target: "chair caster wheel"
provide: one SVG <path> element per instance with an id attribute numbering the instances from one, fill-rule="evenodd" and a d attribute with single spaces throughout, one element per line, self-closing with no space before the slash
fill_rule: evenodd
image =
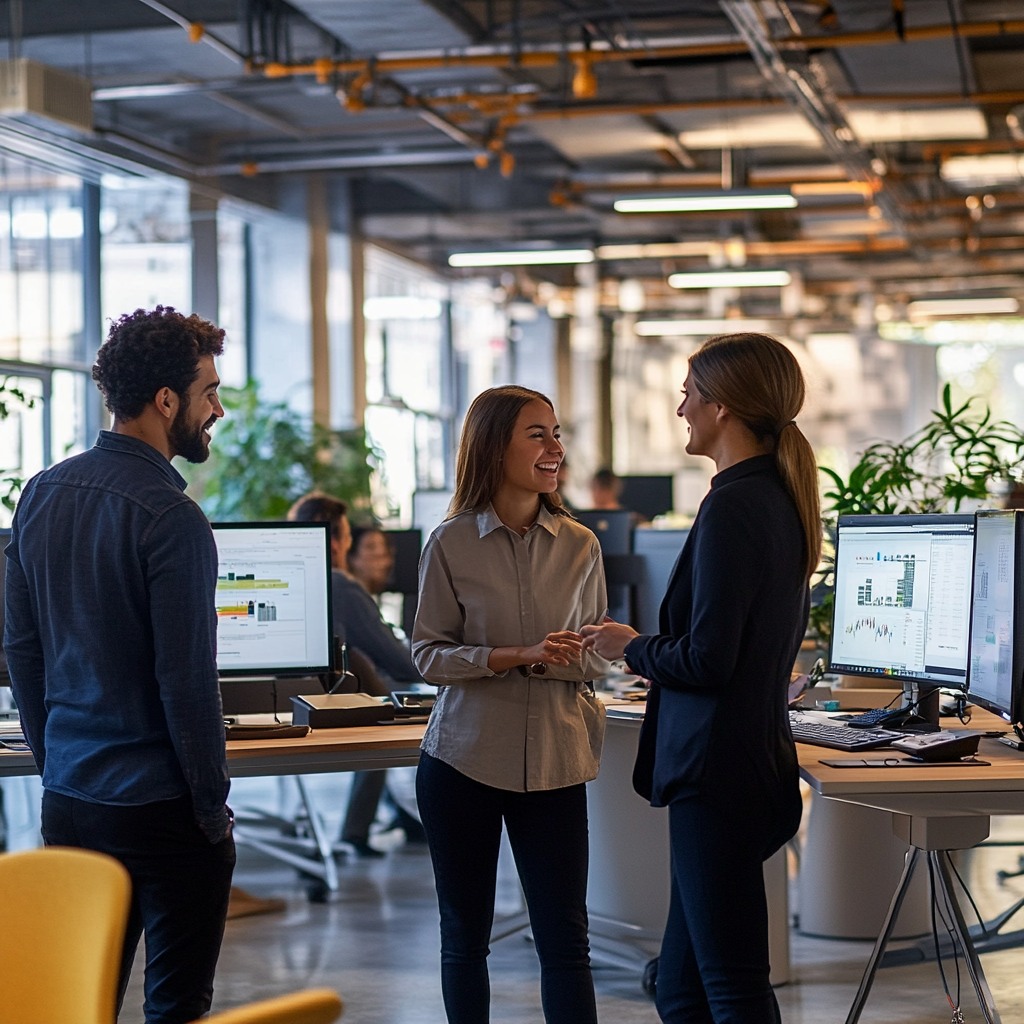
<path id="1" fill-rule="evenodd" d="M 306 888 L 308 902 L 315 904 L 326 904 L 329 900 L 330 890 L 324 881 L 317 880 L 308 884 Z"/>

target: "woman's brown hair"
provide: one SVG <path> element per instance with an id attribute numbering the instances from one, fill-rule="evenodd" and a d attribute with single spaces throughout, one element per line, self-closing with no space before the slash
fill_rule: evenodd
<path id="1" fill-rule="evenodd" d="M 822 535 L 817 465 L 813 450 L 794 420 L 805 400 L 805 381 L 797 360 L 785 345 L 770 336 L 756 333 L 740 333 L 709 338 L 689 359 L 692 380 L 703 399 L 724 406 L 748 427 L 761 442 L 771 446 L 781 476 L 796 505 L 805 538 L 807 578 L 817 570 L 821 557 Z"/>
<path id="2" fill-rule="evenodd" d="M 520 411 L 532 401 L 542 401 L 553 410 L 553 403 L 542 393 L 515 385 L 507 385 L 484 390 L 472 402 L 465 418 L 457 458 L 455 491 L 449 509 L 447 519 L 467 511 L 482 508 L 492 501 L 504 479 L 504 455 L 511 442 Z M 540 494 L 541 501 L 551 514 L 569 516 L 557 493 Z"/>

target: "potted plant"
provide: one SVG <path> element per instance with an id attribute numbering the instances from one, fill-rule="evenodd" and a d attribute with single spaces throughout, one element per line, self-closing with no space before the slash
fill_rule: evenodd
<path id="1" fill-rule="evenodd" d="M 941 407 L 923 427 L 899 443 L 880 442 L 866 448 L 845 480 L 831 468 L 819 467 L 831 487 L 824 492 L 823 523 L 826 536 L 823 561 L 814 584 L 809 635 L 822 650 L 829 644 L 834 596 L 834 565 L 832 556 L 836 521 L 843 514 L 903 514 L 954 512 L 987 506 L 1009 481 L 1019 481 L 1024 464 L 1024 432 L 1010 422 L 994 420 L 988 407 L 979 415 L 974 411 L 975 397 L 954 408 L 949 383 L 943 389 Z"/>
<path id="2" fill-rule="evenodd" d="M 381 456 L 369 444 L 364 430 L 337 431 L 312 424 L 284 404 L 261 401 L 256 383 L 251 381 L 242 389 L 223 388 L 219 394 L 228 416 L 216 428 L 208 462 L 187 469 L 190 491 L 211 520 L 226 521 L 283 519 L 295 499 L 312 490 L 322 490 L 347 502 L 353 511 L 370 510 L 370 478 Z"/>

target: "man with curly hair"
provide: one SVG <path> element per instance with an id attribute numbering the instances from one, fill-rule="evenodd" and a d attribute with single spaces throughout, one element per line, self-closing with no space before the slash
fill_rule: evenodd
<path id="1" fill-rule="evenodd" d="M 222 415 L 214 357 L 222 352 L 224 331 L 197 316 L 158 306 L 154 311 L 138 310 L 114 322 L 92 370 L 114 422 L 90 450 L 47 469 L 30 480 L 17 506 L 7 558 L 5 649 L 22 725 L 44 783 L 42 829 L 45 843 L 98 850 L 121 860 L 131 875 L 133 894 L 120 978 L 119 1009 L 140 936 L 146 935 L 146 1024 L 185 1024 L 203 1016 L 210 1008 L 235 856 L 227 798 L 229 786 L 216 662 L 215 591 L 218 561 L 211 528 L 197 505 L 183 493 L 186 483 L 170 462 L 176 456 L 200 463 L 209 456 L 210 428 Z"/>

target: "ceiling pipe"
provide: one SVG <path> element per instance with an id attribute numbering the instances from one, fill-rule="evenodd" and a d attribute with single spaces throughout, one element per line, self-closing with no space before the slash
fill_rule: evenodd
<path id="1" fill-rule="evenodd" d="M 385 74 L 455 67 L 508 68 L 558 67 L 568 56 L 575 64 L 582 60 L 589 64 L 628 61 L 746 54 L 749 50 L 743 39 L 735 36 L 718 35 L 685 40 L 676 38 L 648 39 L 644 42 L 615 49 L 592 42 L 590 50 L 584 50 L 581 44 L 551 44 L 515 49 L 508 46 L 475 46 L 436 51 L 392 51 L 369 57 L 345 60 L 319 59 L 313 62 L 269 63 L 257 68 L 268 77 L 279 78 L 294 75 L 322 75 L 325 69 L 335 73 L 350 74 L 366 70 L 372 62 L 378 72 Z M 901 40 L 894 31 L 805 36 L 791 35 L 771 39 L 775 48 L 808 51 L 855 46 L 900 44 Z M 955 37 L 988 37 L 1024 34 L 1024 20 L 959 23 L 955 28 L 948 24 L 905 29 L 905 43 Z M 141 0 L 153 6 L 158 0 Z"/>

